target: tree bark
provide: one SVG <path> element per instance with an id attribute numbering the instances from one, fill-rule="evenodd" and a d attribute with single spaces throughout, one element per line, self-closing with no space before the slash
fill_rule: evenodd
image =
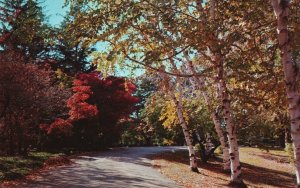
<path id="1" fill-rule="evenodd" d="M 221 123 L 218 117 L 217 116 L 217 112 L 212 112 L 212 114 L 211 114 L 215 127 L 216 131 L 220 141 L 222 149 L 223 155 L 223 167 L 224 171 L 230 171 L 230 160 L 229 149 L 229 145 L 225 138 L 223 131 L 221 127 Z"/>
<path id="2" fill-rule="evenodd" d="M 241 175 L 241 167 L 239 159 L 239 153 L 235 127 L 233 122 L 231 109 L 230 104 L 231 103 L 228 94 L 227 87 L 225 79 L 223 63 L 223 56 L 219 50 L 212 50 L 211 53 L 213 58 L 212 63 L 214 63 L 216 67 L 217 75 L 216 80 L 216 84 L 218 88 L 218 97 L 222 105 L 222 109 L 225 123 L 226 123 L 226 130 L 228 138 L 229 150 L 230 159 L 231 173 L 231 183 L 236 184 L 240 187 L 245 187 Z M 212 23 L 216 17 L 217 1 L 215 0 L 210 1 L 210 19 Z M 214 41 L 211 47 L 213 48 L 219 45 L 218 42 L 219 41 L 217 31 L 212 36 Z"/>
<path id="3" fill-rule="evenodd" d="M 227 87 L 225 79 L 223 60 L 222 60 L 221 56 L 217 55 L 215 57 L 215 61 L 217 65 L 218 71 L 218 75 L 216 79 L 216 82 L 218 87 L 218 91 L 221 103 L 222 103 L 222 107 L 224 118 L 226 125 L 226 129 L 228 137 L 229 148 L 229 152 L 231 165 L 231 182 L 235 184 L 243 184 L 242 178 L 241 175 L 241 167 L 239 157 L 238 143 L 237 142 L 236 129 L 233 121 L 230 103 L 231 102 L 228 95 Z"/>
<path id="4" fill-rule="evenodd" d="M 284 75 L 286 91 L 288 102 L 289 108 L 288 106 L 289 113 L 291 120 L 291 135 L 293 143 L 296 172 L 297 185 L 300 187 L 300 127 L 300 98 L 298 85 L 299 69 L 296 64 L 296 62 L 293 62 L 291 56 L 288 31 L 288 21 L 290 0 L 272 0 L 272 4 L 277 20 L 277 25 L 278 39 L 279 45 L 281 52 L 281 59 L 283 66 Z"/>
<path id="5" fill-rule="evenodd" d="M 164 80 L 166 89 L 168 93 L 175 105 L 177 114 L 182 128 L 187 146 L 188 146 L 190 163 L 190 167 L 193 172 L 199 172 L 198 168 L 197 167 L 197 162 L 194 148 L 192 142 L 192 138 L 189 132 L 189 130 L 186 122 L 184 118 L 183 114 L 182 95 L 182 91 L 181 80 L 179 79 L 180 84 L 178 90 L 179 88 L 179 99 L 176 98 L 174 91 L 171 91 L 170 88 L 169 80 L 166 74 L 162 73 Z"/>
<path id="6" fill-rule="evenodd" d="M 284 146 L 285 148 L 291 144 L 292 144 L 292 142 L 290 130 L 289 128 L 285 128 L 284 131 Z"/>
<path id="7" fill-rule="evenodd" d="M 5 98 L 2 112 L 0 114 L 0 119 L 2 119 L 5 115 L 9 105 L 10 101 L 10 97 L 8 95 L 6 96 L 5 97 Z"/>
<path id="8" fill-rule="evenodd" d="M 204 80 L 200 77 L 194 76 L 193 77 L 198 87 L 202 92 L 201 92 L 204 98 L 206 104 L 208 108 L 211 113 L 211 117 L 213 121 L 215 129 L 217 133 L 219 140 L 221 144 L 223 155 L 223 168 L 225 171 L 229 171 L 230 169 L 230 164 L 229 151 L 228 142 L 226 142 L 223 131 L 221 125 L 220 119 L 218 117 L 217 110 L 214 111 L 211 107 L 212 101 L 207 91 L 208 90 L 205 90 L 206 85 Z M 185 58 L 187 61 L 188 67 L 190 72 L 194 75 L 196 75 L 196 72 L 194 67 L 192 61 L 190 61 L 187 53 L 184 53 Z"/>

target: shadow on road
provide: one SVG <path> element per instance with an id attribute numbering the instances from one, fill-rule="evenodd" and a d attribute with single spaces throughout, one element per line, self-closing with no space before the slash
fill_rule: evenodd
<path id="1" fill-rule="evenodd" d="M 179 187 L 177 184 L 163 176 L 159 172 L 152 168 L 151 161 L 147 156 L 165 151 L 171 151 L 180 149 L 184 149 L 181 147 L 141 147 L 137 148 L 118 148 L 108 151 L 79 156 L 74 159 L 75 164 L 69 166 L 61 167 L 43 172 L 33 181 L 27 182 L 18 186 L 24 188 L 38 187 L 42 188 L 53 187 L 57 188 L 62 187 L 107 187 L 111 188 L 116 187 L 122 187 L 126 188 L 137 187 L 170 187 L 174 188 Z"/>

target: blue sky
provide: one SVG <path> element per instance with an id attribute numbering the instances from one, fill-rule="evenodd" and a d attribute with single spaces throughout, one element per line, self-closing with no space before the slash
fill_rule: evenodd
<path id="1" fill-rule="evenodd" d="M 37 0 L 42 3 L 41 4 L 41 5 L 45 14 L 48 18 L 49 23 L 54 26 L 58 26 L 61 22 L 63 19 L 63 17 L 66 13 L 68 9 L 67 7 L 64 7 L 64 1 L 66 0 Z M 131 72 L 125 69 L 123 69 L 117 68 L 116 71 L 117 71 L 117 75 L 122 76 L 128 76 L 132 73 L 137 76 L 138 75 L 140 75 L 144 72 L 139 69 L 135 71 Z M 107 43 L 106 43 L 101 42 L 96 45 L 97 50 L 102 52 L 107 50 Z"/>
<path id="2" fill-rule="evenodd" d="M 63 14 L 64 16 L 68 8 L 63 8 L 64 4 L 64 0 L 38 0 L 42 3 L 41 4 L 43 7 L 44 12 L 48 18 L 51 25 L 59 25 L 60 23 L 63 19 Z"/>

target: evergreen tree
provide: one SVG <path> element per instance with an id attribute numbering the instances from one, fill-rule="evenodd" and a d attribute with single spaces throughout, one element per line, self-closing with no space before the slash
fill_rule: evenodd
<path id="1" fill-rule="evenodd" d="M 54 28 L 54 39 L 53 44 L 54 42 L 53 51 L 53 58 L 57 61 L 56 68 L 60 68 L 64 72 L 68 74 L 73 75 L 79 72 L 90 72 L 96 69 L 88 57 L 96 49 L 90 45 L 86 45 L 81 38 L 89 34 L 87 33 L 83 33 L 79 27 L 72 28 L 72 24 L 75 17 L 69 13 L 67 14 L 59 28 Z"/>
<path id="2" fill-rule="evenodd" d="M 45 23 L 46 18 L 42 10 L 42 8 L 36 0 L 0 0 L 0 8 L 1 12 L 0 16 L 3 21 L 0 27 L 0 36 L 6 36 L 4 40 L 0 41 L 1 52 L 3 52 L 9 49 L 16 51 L 22 54 L 26 58 L 26 62 L 30 61 L 34 61 L 40 58 L 45 58 L 48 50 L 47 39 L 49 36 L 50 31 L 50 27 Z"/>

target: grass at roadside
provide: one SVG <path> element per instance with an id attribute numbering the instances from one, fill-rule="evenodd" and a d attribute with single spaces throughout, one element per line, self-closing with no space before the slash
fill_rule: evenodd
<path id="1" fill-rule="evenodd" d="M 48 159 L 58 157 L 64 155 L 62 154 L 55 154 L 44 152 L 30 152 L 28 156 L 29 157 L 22 157 L 18 156 L 14 157 L 10 156 L 0 156 L 0 181 L 17 179 L 23 177 L 28 174 L 32 171 L 36 169 L 41 168 Z"/>
<path id="2" fill-rule="evenodd" d="M 294 170 L 291 164 L 289 164 L 289 158 L 285 151 L 281 150 L 274 150 L 270 149 L 269 152 L 256 148 L 251 148 L 245 147 L 240 149 L 240 157 L 242 164 L 242 169 L 244 181 L 249 188 L 268 187 L 268 188 L 279 187 L 294 187 Z M 200 161 L 198 165 L 200 172 L 199 174 L 190 172 L 188 165 L 189 164 L 187 151 L 180 151 L 173 153 L 171 152 L 159 154 L 152 157 L 154 167 L 159 169 L 162 173 L 185 187 L 191 188 L 194 187 L 227 187 L 230 179 L 230 174 L 223 172 L 222 167 L 222 160 L 219 158 L 209 160 L 208 164 L 202 164 Z"/>

